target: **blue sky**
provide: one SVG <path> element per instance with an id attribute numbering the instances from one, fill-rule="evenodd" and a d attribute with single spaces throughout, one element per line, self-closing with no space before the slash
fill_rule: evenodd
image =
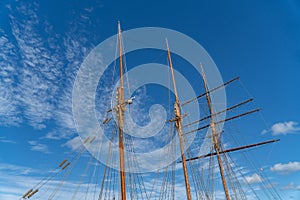
<path id="1" fill-rule="evenodd" d="M 0 163 L 0 199 L 12 199 L 26 191 L 31 186 L 24 183 L 19 191 L 13 191 L 17 181 L 23 180 L 34 181 L 66 157 L 70 156 L 79 143 L 73 121 L 72 112 L 72 95 L 73 83 L 80 65 L 91 50 L 102 41 L 116 33 L 117 21 L 121 21 L 124 30 L 135 28 L 152 26 L 173 29 L 192 37 L 204 47 L 214 60 L 224 80 L 228 80 L 236 76 L 242 77 L 235 87 L 227 87 L 228 104 L 237 103 L 235 99 L 256 98 L 253 106 L 263 108 L 261 114 L 250 117 L 249 121 L 242 119 L 238 123 L 245 142 L 241 144 L 259 141 L 272 138 L 281 138 L 279 143 L 252 151 L 267 175 L 285 199 L 298 199 L 300 195 L 300 159 L 297 153 L 300 149 L 298 144 L 300 129 L 300 119 L 299 115 L 300 105 L 299 80 L 300 70 L 300 2 L 296 0 L 260 1 L 188 1 L 184 2 L 164 1 L 135 1 L 131 2 L 119 1 L 70 1 L 11 1 L 5 0 L 0 3 L 0 139 L 1 146 Z M 142 64 L 144 55 L 135 60 L 130 54 L 126 63 Z M 193 72 L 175 65 L 175 69 L 190 76 Z M 178 57 L 177 64 L 183 64 Z M 150 91 L 150 95 L 159 93 Z"/>

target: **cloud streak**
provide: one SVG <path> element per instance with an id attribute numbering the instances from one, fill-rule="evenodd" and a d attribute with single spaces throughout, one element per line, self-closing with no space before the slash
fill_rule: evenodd
<path id="1" fill-rule="evenodd" d="M 12 140 L 6 139 L 6 137 L 0 137 L 0 141 L 1 143 L 5 143 L 16 144 L 16 142 Z"/>

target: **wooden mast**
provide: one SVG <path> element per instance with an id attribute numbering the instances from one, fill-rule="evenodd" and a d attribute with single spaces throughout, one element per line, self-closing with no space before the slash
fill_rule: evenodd
<path id="1" fill-rule="evenodd" d="M 121 32 L 120 21 L 118 21 L 118 38 L 120 57 L 119 56 L 120 62 L 120 67 L 119 65 L 120 73 L 120 85 L 117 89 L 117 105 L 116 109 L 118 120 L 118 124 L 119 144 L 119 160 L 120 174 L 121 194 L 121 198 L 122 200 L 126 200 L 126 191 L 125 170 L 124 150 L 123 137 L 123 133 L 124 113 L 125 109 L 124 100 L 124 83 L 123 74 L 122 53 L 122 39 Z"/>
<path id="2" fill-rule="evenodd" d="M 228 188 L 226 181 L 225 174 L 221 158 L 219 145 L 218 136 L 216 129 L 216 125 L 214 119 L 214 117 L 211 117 L 210 120 L 210 126 L 212 133 L 212 143 L 213 141 L 215 151 L 217 155 L 217 158 L 220 172 L 223 186 L 226 198 L 226 200 L 230 200 L 230 198 Z M 202 65 L 203 64 L 200 64 L 201 72 L 202 77 L 206 93 L 206 97 L 209 109 L 210 115 L 212 116 L 214 115 L 213 108 L 211 102 L 210 93 L 208 89 L 204 71 Z"/>
<path id="3" fill-rule="evenodd" d="M 174 121 L 175 121 L 176 128 L 178 135 L 180 145 L 182 162 L 184 175 L 186 190 L 186 192 L 187 200 L 192 200 L 190 186 L 188 176 L 188 172 L 186 162 L 186 158 L 184 152 L 184 148 L 182 134 L 183 134 L 182 127 L 182 118 L 181 114 L 180 107 L 177 90 L 174 74 L 171 57 L 170 50 L 169 48 L 167 38 L 166 41 L 166 46 L 168 54 L 169 65 L 171 73 L 174 90 L 175 98 L 174 109 L 175 117 Z"/>

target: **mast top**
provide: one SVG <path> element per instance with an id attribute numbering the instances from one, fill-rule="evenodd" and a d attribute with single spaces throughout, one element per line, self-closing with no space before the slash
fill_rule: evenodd
<path id="1" fill-rule="evenodd" d="M 177 90 L 175 78 L 174 73 L 172 62 L 171 55 L 169 47 L 167 37 L 166 40 L 166 46 L 168 54 L 168 58 L 170 70 L 171 72 L 173 85 L 174 91 L 176 102 L 178 105 L 179 103 L 179 102 Z"/>
<path id="2" fill-rule="evenodd" d="M 118 19 L 118 34 L 122 33 L 121 32 L 121 30 L 120 21 Z"/>
<path id="3" fill-rule="evenodd" d="M 124 88 L 123 70 L 123 57 L 122 59 L 123 53 L 123 45 L 121 32 L 121 28 L 120 21 L 118 21 L 118 36 L 119 50 L 120 66 L 119 65 L 120 77 L 120 87 L 123 88 Z"/>

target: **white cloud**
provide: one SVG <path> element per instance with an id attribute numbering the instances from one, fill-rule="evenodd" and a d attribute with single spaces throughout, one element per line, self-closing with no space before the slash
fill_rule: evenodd
<path id="1" fill-rule="evenodd" d="M 31 188 L 34 188 L 43 178 L 46 169 L 40 170 L 36 170 L 22 166 L 7 164 L 0 164 L 0 199 L 3 200 L 20 199 L 23 194 Z M 60 185 L 61 181 L 57 179 L 47 180 L 47 186 L 39 188 L 39 192 L 32 198 L 36 197 L 38 199 L 44 199 L 44 197 L 49 197 L 52 192 L 56 189 L 58 185 Z M 69 181 L 64 181 L 64 186 L 59 190 L 59 194 L 54 197 L 59 197 L 59 199 L 68 199 L 74 194 L 74 189 L 78 186 L 78 182 L 74 181 L 75 182 Z M 87 188 L 94 188 L 95 184 L 82 183 L 77 195 L 79 197 L 84 197 L 86 194 Z M 87 195 L 87 199 L 92 199 L 94 194 L 95 193 L 91 192 Z M 19 173 L 27 169 L 31 171 L 27 173 Z"/>
<path id="2" fill-rule="evenodd" d="M 267 129 L 265 129 L 261 131 L 261 134 L 265 134 L 269 132 Z"/>
<path id="3" fill-rule="evenodd" d="M 296 172 L 296 171 L 300 171 L 300 162 L 290 162 L 286 164 L 278 163 L 271 167 L 271 171 L 276 172 L 277 172 L 285 174 Z"/>
<path id="4" fill-rule="evenodd" d="M 297 186 L 294 182 L 291 182 L 291 183 L 287 185 L 282 187 L 281 190 L 300 190 L 300 185 Z"/>
<path id="5" fill-rule="evenodd" d="M 254 175 L 248 176 L 245 177 L 245 181 L 250 184 L 257 183 L 258 183 L 262 182 L 262 178 L 256 173 L 252 174 Z"/>
<path id="6" fill-rule="evenodd" d="M 31 149 L 32 151 L 36 151 L 44 153 L 50 153 L 50 152 L 47 145 L 39 143 L 36 141 L 30 141 L 28 142 L 31 146 Z"/>
<path id="7" fill-rule="evenodd" d="M 81 140 L 79 136 L 76 137 L 68 141 L 64 144 L 61 146 L 65 147 L 65 146 L 69 148 L 73 151 L 77 150 L 83 145 Z"/>
<path id="8" fill-rule="evenodd" d="M 265 129 L 260 133 L 265 134 L 271 131 L 272 135 L 278 135 L 282 134 L 284 135 L 294 133 L 298 131 L 300 131 L 300 126 L 298 126 L 298 122 L 293 121 L 289 121 L 287 122 L 281 122 L 273 124 L 270 130 L 267 130 Z"/>

